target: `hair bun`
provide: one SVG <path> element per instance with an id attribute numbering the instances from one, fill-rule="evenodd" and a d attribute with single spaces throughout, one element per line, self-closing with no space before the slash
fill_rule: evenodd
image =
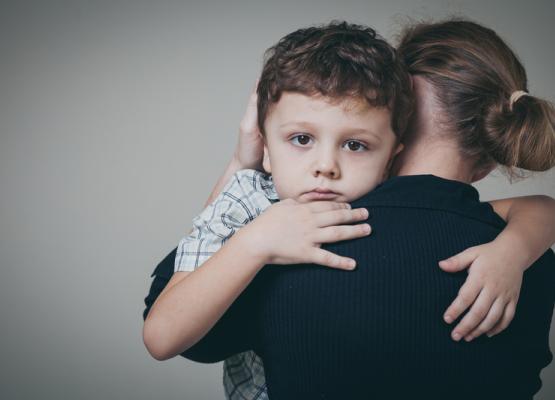
<path id="1" fill-rule="evenodd" d="M 527 92 L 523 90 L 515 90 L 511 95 L 509 99 L 509 106 L 510 110 L 512 110 L 513 104 L 520 99 L 520 97 L 524 96 L 529 95 L 528 92 Z"/>
<path id="2" fill-rule="evenodd" d="M 484 128 L 485 132 L 484 145 L 490 155 L 497 163 L 510 168 L 514 167 L 534 171 L 546 171 L 555 166 L 555 112 L 553 106 L 547 101 L 534 97 L 523 91 L 514 91 L 509 100 L 503 100 L 493 105 L 485 112 L 484 121 Z"/>

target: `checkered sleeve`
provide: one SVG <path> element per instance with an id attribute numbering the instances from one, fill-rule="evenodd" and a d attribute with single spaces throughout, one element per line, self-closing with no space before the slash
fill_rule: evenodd
<path id="1" fill-rule="evenodd" d="M 239 229 L 251 221 L 263 211 L 270 203 L 260 190 L 260 172 L 252 170 L 243 170 L 236 173 L 224 188 L 221 194 L 193 220 L 193 229 L 191 233 L 180 241 L 176 254 L 174 271 L 193 271 L 202 264 L 224 245 L 227 240 Z"/>

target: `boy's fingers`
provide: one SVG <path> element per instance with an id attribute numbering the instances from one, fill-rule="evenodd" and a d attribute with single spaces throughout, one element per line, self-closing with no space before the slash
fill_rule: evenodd
<path id="1" fill-rule="evenodd" d="M 352 207 L 348 203 L 328 201 L 313 201 L 315 202 L 304 203 L 312 212 L 317 213 L 334 210 L 345 209 L 349 209 Z"/>
<path id="2" fill-rule="evenodd" d="M 479 326 L 466 335 L 464 339 L 467 341 L 470 341 L 478 337 L 487 332 L 491 329 L 502 319 L 505 306 L 504 301 L 499 298 L 497 298 L 490 309 L 484 320 L 480 324 Z"/>
<path id="3" fill-rule="evenodd" d="M 368 217 L 368 212 L 365 208 L 355 209 L 356 210 L 348 209 L 342 209 L 334 210 L 327 212 L 323 212 L 319 213 L 314 216 L 317 227 L 323 227 L 339 225 L 360 221 L 366 220 Z"/>
<path id="4" fill-rule="evenodd" d="M 444 270 L 448 272 L 457 272 L 462 270 L 468 267 L 476 258 L 476 254 L 473 248 L 469 248 L 445 260 L 439 261 L 439 266 Z"/>
<path id="5" fill-rule="evenodd" d="M 369 235 L 371 231 L 370 225 L 366 224 L 359 224 L 357 225 L 349 225 L 331 226 L 318 229 L 313 239 L 317 243 L 333 243 L 337 242 L 361 237 Z"/>
<path id="6" fill-rule="evenodd" d="M 489 294 L 482 290 L 476 301 L 475 301 L 470 310 L 452 332 L 452 336 L 453 340 L 458 341 L 479 325 L 483 320 L 489 311 L 494 300 Z"/>
<path id="7" fill-rule="evenodd" d="M 319 248 L 314 248 L 310 258 L 310 262 L 317 264 L 334 268 L 347 270 L 351 270 L 355 268 L 356 264 L 355 260 L 345 257 L 340 256 L 329 251 Z"/>
<path id="8" fill-rule="evenodd" d="M 507 328 L 514 317 L 516 308 L 511 301 L 505 308 L 504 310 L 502 319 L 487 333 L 488 337 L 491 337 L 498 334 Z"/>
<path id="9" fill-rule="evenodd" d="M 467 280 L 460 289 L 457 296 L 448 308 L 444 314 L 444 320 L 449 324 L 456 320 L 466 309 L 472 305 L 479 294 L 481 289 L 480 285 L 474 284 L 471 280 Z"/>

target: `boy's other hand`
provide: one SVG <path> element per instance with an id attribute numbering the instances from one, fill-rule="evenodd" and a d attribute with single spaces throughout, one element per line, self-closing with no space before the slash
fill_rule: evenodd
<path id="1" fill-rule="evenodd" d="M 288 264 L 313 263 L 330 267 L 349 270 L 355 269 L 356 263 L 354 259 L 341 256 L 320 248 L 321 244 L 335 242 L 357 238 L 369 235 L 371 231 L 370 224 L 346 225 L 352 223 L 367 220 L 368 212 L 365 208 L 351 209 L 349 204 L 329 201 L 319 201 L 307 203 L 301 203 L 291 199 L 286 199 L 271 206 L 252 222 L 236 233 L 246 238 L 249 250 L 254 252 L 253 256 L 262 260 L 264 264 Z"/>
<path id="2" fill-rule="evenodd" d="M 497 334 L 506 329 L 514 317 L 520 293 L 523 276 L 523 268 L 521 264 L 512 260 L 505 249 L 496 246 L 495 241 L 482 245 L 472 247 L 446 260 L 440 261 L 440 267 L 447 272 L 458 272 L 468 267 L 468 276 L 457 297 L 445 312 L 444 319 L 447 323 L 451 323 L 461 315 L 467 308 L 471 307 L 468 312 L 452 331 L 452 338 L 457 341 L 463 338 L 468 342 L 485 333 L 490 337 Z"/>
<path id="3" fill-rule="evenodd" d="M 258 83 L 258 79 L 249 98 L 245 113 L 240 123 L 238 143 L 233 157 L 238 164 L 242 169 L 253 169 L 262 170 L 263 148 L 263 140 L 262 135 L 258 127 L 257 114 L 257 95 L 256 90 Z"/>

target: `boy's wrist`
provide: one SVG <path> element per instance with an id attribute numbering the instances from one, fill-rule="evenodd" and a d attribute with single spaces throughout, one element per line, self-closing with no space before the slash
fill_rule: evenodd
<path id="1" fill-rule="evenodd" d="M 257 243 L 256 239 L 254 239 L 249 225 L 247 225 L 235 233 L 230 240 L 234 242 L 234 246 L 238 249 L 238 254 L 244 255 L 247 264 L 252 266 L 256 269 L 259 270 L 269 262 L 269 255 L 264 250 L 264 248 Z"/>
<path id="2" fill-rule="evenodd" d="M 500 253 L 506 260 L 519 266 L 524 271 L 533 263 L 534 259 L 532 254 L 530 254 L 530 249 L 524 243 L 525 243 L 520 236 L 508 230 L 504 230 L 494 242 L 499 248 Z"/>

